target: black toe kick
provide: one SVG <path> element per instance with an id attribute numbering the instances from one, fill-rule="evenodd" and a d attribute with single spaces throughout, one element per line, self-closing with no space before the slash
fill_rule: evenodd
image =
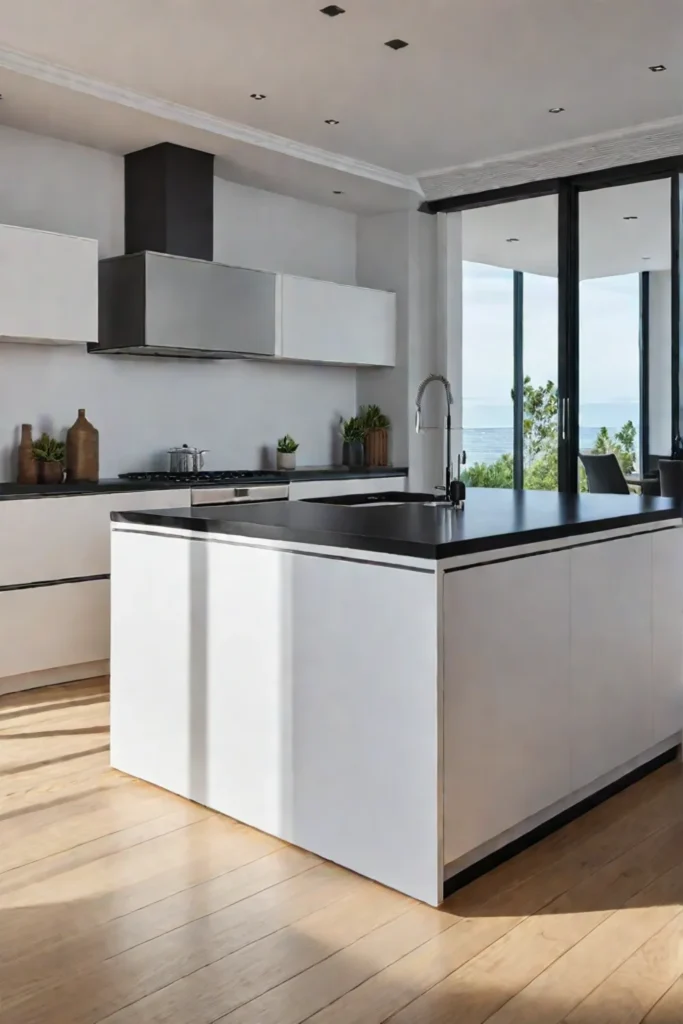
<path id="1" fill-rule="evenodd" d="M 453 875 L 444 881 L 444 899 L 471 882 L 509 860 L 612 797 L 677 758 L 680 747 L 674 746 L 606 786 L 542 823 L 523 835 L 471 865 Z"/>

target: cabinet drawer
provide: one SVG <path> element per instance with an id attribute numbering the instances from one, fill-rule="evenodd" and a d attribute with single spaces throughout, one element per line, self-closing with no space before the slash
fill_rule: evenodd
<path id="1" fill-rule="evenodd" d="M 167 508 L 189 505 L 190 491 L 186 490 L 107 494 L 90 496 L 23 499 L 0 502 L 0 587 L 20 584 L 108 574 L 110 570 L 110 514 L 112 510 Z"/>
<path id="2" fill-rule="evenodd" d="M 0 678 L 104 660 L 109 658 L 109 601 L 110 585 L 108 579 L 70 584 L 60 584 L 0 592 Z"/>

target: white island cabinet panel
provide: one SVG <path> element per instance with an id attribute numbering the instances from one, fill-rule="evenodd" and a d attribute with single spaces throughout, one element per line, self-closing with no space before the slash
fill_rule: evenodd
<path id="1" fill-rule="evenodd" d="M 112 590 L 112 765 L 428 902 L 440 902 L 437 644 L 435 574 L 248 545 L 134 533 L 114 527 Z"/>
<path id="2" fill-rule="evenodd" d="M 389 492 L 402 492 L 406 490 L 407 477 L 383 477 L 361 478 L 291 482 L 289 494 L 290 500 L 298 500 L 341 496 L 349 494 L 369 494 Z"/>
<path id="3" fill-rule="evenodd" d="M 0 586 L 11 586 L 29 583 L 107 574 L 110 570 L 110 512 L 116 510 L 153 509 L 189 506 L 190 490 L 185 490 L 115 493 L 80 496 L 65 496 L 8 500 L 0 502 Z"/>
<path id="4" fill-rule="evenodd" d="M 11 341 L 62 344 L 84 344 L 98 341 L 98 242 L 94 240 L 0 224 L 0 338 Z"/>
<path id="5" fill-rule="evenodd" d="M 653 745 L 652 647 L 652 533 L 573 548 L 571 553 L 571 687 L 572 790 L 577 790 L 630 760 Z"/>
<path id="6" fill-rule="evenodd" d="M 565 796 L 570 790 L 570 754 L 568 729 L 569 617 L 569 552 L 557 552 L 445 573 L 443 604 L 444 673 L 444 863 L 452 862 Z"/>
<path id="7" fill-rule="evenodd" d="M 653 720 L 654 742 L 666 739 L 683 728 L 683 532 L 680 528 L 661 531 L 652 535 L 652 608 Z"/>
<path id="8" fill-rule="evenodd" d="M 396 297 L 393 293 L 317 280 L 282 275 L 282 323 L 281 356 L 286 359 L 343 364 L 378 366 L 394 366 L 396 357 Z"/>
<path id="9" fill-rule="evenodd" d="M 0 677 L 4 678 L 105 661 L 109 656 L 109 580 L 69 583 L 0 592 Z"/>

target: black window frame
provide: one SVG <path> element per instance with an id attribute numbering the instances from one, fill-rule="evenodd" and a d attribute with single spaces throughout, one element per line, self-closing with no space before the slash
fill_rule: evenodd
<path id="1" fill-rule="evenodd" d="M 558 196 L 558 489 L 567 493 L 578 492 L 579 408 L 579 198 L 583 192 L 661 179 L 671 182 L 671 368 L 672 446 L 683 432 L 683 411 L 680 406 L 683 389 L 681 347 L 683 339 L 683 261 L 681 257 L 681 236 L 683 232 L 683 159 L 683 154 L 558 178 L 549 179 L 426 202 L 421 209 L 430 214 L 461 212 L 488 206 L 551 195 Z M 640 297 L 640 403 L 641 468 L 647 469 L 649 460 L 649 279 L 641 275 Z M 514 447 L 515 487 L 523 486 L 523 379 L 522 361 L 523 343 L 523 285 L 521 281 L 515 311 Z"/>

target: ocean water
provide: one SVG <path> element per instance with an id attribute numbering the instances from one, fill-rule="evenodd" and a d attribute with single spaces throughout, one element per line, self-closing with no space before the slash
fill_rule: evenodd
<path id="1" fill-rule="evenodd" d="M 513 429 L 509 427 L 479 427 L 477 428 L 464 428 L 463 433 L 463 446 L 467 454 L 467 461 L 470 466 L 476 463 L 492 464 L 502 455 L 513 451 Z M 580 438 L 579 445 L 581 450 L 589 450 L 593 447 L 599 431 L 599 427 L 581 427 L 580 432 Z"/>

